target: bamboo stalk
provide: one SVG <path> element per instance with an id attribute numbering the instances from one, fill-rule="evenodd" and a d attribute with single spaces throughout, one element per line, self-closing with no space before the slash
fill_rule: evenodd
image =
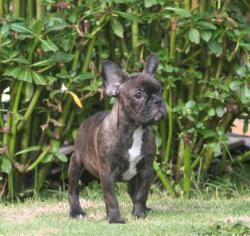
<path id="1" fill-rule="evenodd" d="M 13 161 L 15 151 L 16 141 L 16 124 L 13 120 L 11 123 L 11 131 L 10 129 L 11 135 L 8 143 L 8 155 L 10 160 Z M 18 111 L 18 108 L 20 100 L 23 83 L 22 81 L 18 81 L 14 90 L 14 95 L 12 92 L 11 96 L 13 96 L 14 100 L 12 111 L 12 115 L 15 116 L 15 115 Z M 14 190 L 13 173 L 14 175 L 13 168 L 8 174 L 8 198 L 13 201 L 14 197 Z"/>
<path id="2" fill-rule="evenodd" d="M 173 109 L 172 92 L 170 87 L 168 97 L 168 106 L 167 111 L 168 109 L 168 133 L 166 149 L 165 154 L 163 161 L 163 165 L 166 166 L 169 161 L 171 153 L 172 142 L 173 136 L 173 128 L 174 120 Z"/>
<path id="3" fill-rule="evenodd" d="M 3 1 L 5 0 L 0 0 L 0 16 L 1 18 L 4 14 L 4 2 Z"/>
<path id="4" fill-rule="evenodd" d="M 173 61 L 175 58 L 176 48 L 175 46 L 176 36 L 177 22 L 175 18 L 172 18 L 171 21 L 171 28 L 170 43 L 170 57 Z"/>
<path id="5" fill-rule="evenodd" d="M 34 0 L 27 0 L 26 8 L 26 12 L 27 18 L 30 22 L 31 21 L 34 15 Z"/>
<path id="6" fill-rule="evenodd" d="M 43 0 L 36 0 L 36 18 L 39 19 L 40 19 L 43 14 Z"/>
<path id="7" fill-rule="evenodd" d="M 171 187 L 171 185 L 167 178 L 166 177 L 163 173 L 159 165 L 155 160 L 153 163 L 153 167 L 156 173 L 156 174 L 159 178 L 160 179 L 163 186 L 165 190 L 166 190 L 172 195 L 174 195 L 174 193 Z"/>
<path id="8" fill-rule="evenodd" d="M 132 46 L 134 61 L 138 60 L 139 56 L 138 44 L 139 38 L 138 40 L 139 32 L 139 28 L 138 21 L 135 21 L 135 19 L 132 23 L 131 27 L 132 41 Z M 135 10 L 134 12 L 135 16 L 137 13 Z"/>
<path id="9" fill-rule="evenodd" d="M 184 196 L 187 200 L 189 197 L 191 186 L 191 151 L 189 137 L 185 134 L 183 138 L 184 138 L 184 153 L 183 157 L 184 163 L 184 169 L 183 186 Z"/>
<path id="10" fill-rule="evenodd" d="M 20 5 L 20 0 L 13 0 L 13 16 L 15 17 L 19 17 L 20 15 L 20 10 L 21 12 Z"/>

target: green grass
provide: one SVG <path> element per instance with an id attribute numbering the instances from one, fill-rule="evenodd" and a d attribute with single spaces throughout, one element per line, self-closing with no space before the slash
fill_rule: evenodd
<path id="1" fill-rule="evenodd" d="M 132 205 L 128 196 L 123 192 L 119 198 L 122 215 L 125 217 L 127 224 L 121 225 L 111 225 L 106 222 L 104 204 L 101 197 L 94 199 L 85 200 L 81 197 L 81 202 L 85 209 L 88 215 L 87 219 L 79 220 L 68 219 L 68 204 L 67 199 L 60 200 L 53 198 L 45 200 L 27 200 L 23 203 L 7 204 L 2 203 L 0 206 L 0 235 L 61 235 L 105 235 L 109 236 L 116 235 L 122 236 L 125 235 L 144 235 L 148 235 L 152 236 L 159 235 L 237 235 L 250 235 L 250 195 L 229 199 L 217 199 L 207 200 L 195 199 L 186 201 L 179 199 L 171 199 L 165 193 L 151 194 L 149 198 L 148 204 L 154 211 L 149 213 L 147 218 L 138 220 L 133 218 L 130 213 Z"/>

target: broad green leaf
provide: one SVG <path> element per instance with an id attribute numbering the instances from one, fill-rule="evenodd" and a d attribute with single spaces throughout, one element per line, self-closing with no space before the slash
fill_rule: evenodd
<path id="1" fill-rule="evenodd" d="M 225 112 L 223 108 L 224 107 L 218 107 L 217 106 L 216 111 L 217 116 L 221 118 L 223 116 Z"/>
<path id="2" fill-rule="evenodd" d="M 42 163 L 48 163 L 52 161 L 53 161 L 54 157 L 54 155 L 53 154 L 50 154 L 46 155 L 46 156 L 42 161 Z"/>
<path id="3" fill-rule="evenodd" d="M 229 88 L 234 91 L 240 88 L 240 87 L 243 83 L 243 82 L 239 80 L 235 80 L 233 81 L 229 84 Z"/>
<path id="4" fill-rule="evenodd" d="M 237 74 L 241 77 L 242 77 L 246 76 L 247 70 L 245 66 L 243 65 L 239 67 L 236 71 Z"/>
<path id="5" fill-rule="evenodd" d="M 157 2 L 156 0 L 145 0 L 144 3 L 146 8 L 148 8 L 158 3 Z"/>
<path id="6" fill-rule="evenodd" d="M 215 116 L 216 112 L 214 108 L 210 108 L 208 111 L 208 115 L 211 117 Z"/>
<path id="7" fill-rule="evenodd" d="M 54 53 L 53 53 L 51 57 L 50 58 L 50 59 L 52 62 L 67 63 L 71 61 L 72 59 L 73 61 L 74 56 L 73 54 L 64 52 L 56 52 Z"/>
<path id="8" fill-rule="evenodd" d="M 2 158 L 2 162 L 1 167 L 2 172 L 7 173 L 7 174 L 10 173 L 10 172 L 12 168 L 12 166 L 10 160 L 6 158 Z"/>
<path id="9" fill-rule="evenodd" d="M 28 65 L 30 63 L 29 60 L 22 56 L 19 56 L 10 60 L 11 61 L 17 62 L 21 64 L 25 64 Z"/>
<path id="10" fill-rule="evenodd" d="M 41 149 L 41 146 L 31 146 L 31 147 L 24 149 L 20 151 L 15 154 L 16 156 L 19 155 L 31 152 L 37 151 Z"/>
<path id="11" fill-rule="evenodd" d="M 203 31 L 202 33 L 201 31 L 201 36 L 204 41 L 207 42 L 211 39 L 212 35 L 212 32 L 208 31 Z"/>
<path id="12" fill-rule="evenodd" d="M 208 45 L 209 49 L 213 52 L 211 53 L 214 53 L 217 57 L 221 55 L 223 51 L 222 45 L 216 41 L 209 41 Z"/>
<path id="13" fill-rule="evenodd" d="M 24 24 L 22 23 L 12 23 L 10 26 L 10 28 L 14 31 L 21 33 L 33 35 L 35 34 Z"/>
<path id="14" fill-rule="evenodd" d="M 50 59 L 44 59 L 46 60 L 39 61 L 33 64 L 32 63 L 32 67 L 41 67 L 55 64 L 55 62 L 54 62 Z"/>
<path id="15" fill-rule="evenodd" d="M 196 43 L 194 44 L 199 44 L 200 42 L 200 35 L 199 31 L 195 28 L 191 28 L 189 31 L 188 35 L 191 42 Z"/>
<path id="16" fill-rule="evenodd" d="M 46 81 L 44 77 L 38 73 L 33 71 L 32 72 L 32 78 L 35 84 L 42 85 L 46 85 Z"/>
<path id="17" fill-rule="evenodd" d="M 114 11 L 112 12 L 116 13 L 122 17 L 131 21 L 136 21 L 141 22 L 142 20 L 137 16 L 133 14 L 128 13 L 120 11 Z"/>
<path id="18" fill-rule="evenodd" d="M 247 104 L 250 103 L 250 89 L 248 87 L 247 83 L 245 83 L 244 87 L 242 87 L 240 95 L 240 99 L 243 104 Z"/>
<path id="19" fill-rule="evenodd" d="M 67 93 L 69 93 L 72 97 L 77 106 L 82 109 L 83 106 L 82 105 L 81 101 L 76 94 L 70 91 L 67 91 Z"/>
<path id="20" fill-rule="evenodd" d="M 40 35 L 44 27 L 44 22 L 41 20 L 36 20 L 31 27 L 32 31 L 37 35 Z"/>
<path id="21" fill-rule="evenodd" d="M 182 17 L 191 17 L 191 15 L 190 11 L 180 8 L 168 7 L 164 8 L 167 10 L 174 11 L 176 14 L 181 16 Z"/>
<path id="22" fill-rule="evenodd" d="M 22 69 L 21 67 L 16 67 L 14 68 L 10 67 L 12 68 L 7 68 L 4 73 L 3 75 L 8 76 L 15 78 L 17 78 L 19 74 L 20 74 Z"/>
<path id="23" fill-rule="evenodd" d="M 0 32 L 3 37 L 6 37 L 8 34 L 9 36 L 10 28 L 9 24 L 5 24 L 1 27 L 1 31 Z"/>
<path id="24" fill-rule="evenodd" d="M 34 85 L 31 83 L 26 83 L 24 91 L 24 100 L 25 102 L 29 102 L 31 99 L 34 93 Z"/>
<path id="25" fill-rule="evenodd" d="M 41 39 L 40 38 L 42 49 L 46 52 L 51 51 L 55 52 L 59 50 L 57 46 L 48 38 L 47 40 Z"/>
<path id="26" fill-rule="evenodd" d="M 58 159 L 62 162 L 67 162 L 67 160 L 68 160 L 66 155 L 62 153 L 57 153 L 56 155 Z"/>
<path id="27" fill-rule="evenodd" d="M 20 73 L 17 77 L 18 80 L 21 80 L 26 82 L 30 82 L 31 83 L 32 81 L 32 77 L 30 68 L 26 67 L 24 67 L 20 72 Z"/>
<path id="28" fill-rule="evenodd" d="M 52 147 L 51 152 L 55 154 L 59 151 L 60 145 L 60 141 L 54 140 L 51 141 L 51 145 Z"/>
<path id="29" fill-rule="evenodd" d="M 216 25 L 213 24 L 209 22 L 201 21 L 199 22 L 198 22 L 195 24 L 201 28 L 202 29 L 204 29 L 207 30 L 205 29 L 210 30 L 216 30 L 217 29 Z"/>
<path id="30" fill-rule="evenodd" d="M 82 73 L 76 76 L 76 78 L 75 76 L 73 80 L 77 82 L 81 82 L 83 80 L 88 80 L 93 78 L 93 74 L 89 72 L 85 72 L 87 73 Z"/>
<path id="31" fill-rule="evenodd" d="M 113 31 L 118 37 L 123 38 L 123 36 L 124 30 L 122 25 L 117 19 L 113 18 L 111 22 L 111 24 Z"/>

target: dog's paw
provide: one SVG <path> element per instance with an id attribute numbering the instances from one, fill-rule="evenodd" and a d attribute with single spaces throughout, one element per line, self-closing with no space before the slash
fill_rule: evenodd
<path id="1" fill-rule="evenodd" d="M 71 211 L 69 215 L 71 218 L 78 219 L 82 219 L 86 217 L 88 215 L 83 211 Z"/>
<path id="2" fill-rule="evenodd" d="M 147 207 L 145 208 L 146 212 L 154 211 L 152 209 L 152 208 Z"/>
<path id="3" fill-rule="evenodd" d="M 111 224 L 125 224 L 125 220 L 121 217 L 117 218 L 111 218 L 107 221 Z"/>
<path id="4" fill-rule="evenodd" d="M 146 211 L 133 211 L 132 214 L 134 217 L 139 218 L 146 218 L 147 216 L 147 215 Z"/>

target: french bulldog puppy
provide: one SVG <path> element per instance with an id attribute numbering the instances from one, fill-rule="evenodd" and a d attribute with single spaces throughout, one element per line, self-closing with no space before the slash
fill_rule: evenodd
<path id="1" fill-rule="evenodd" d="M 102 74 L 104 85 L 104 91 L 109 96 L 116 96 L 117 98 L 115 103 L 110 111 L 99 112 L 89 117 L 80 127 L 75 143 L 75 151 L 71 158 L 68 172 L 69 178 L 69 194 L 70 216 L 74 218 L 82 218 L 87 214 L 81 209 L 78 194 L 78 184 L 80 176 L 85 169 L 100 180 L 102 187 L 106 209 L 107 216 L 109 223 L 126 223 L 119 212 L 119 206 L 115 191 L 115 183 L 118 181 L 126 181 L 128 184 L 128 192 L 132 200 L 133 206 L 132 215 L 139 218 L 145 218 L 148 210 L 146 203 L 150 187 L 154 174 L 152 166 L 155 154 L 155 140 L 150 125 L 159 121 L 166 115 L 166 110 L 164 102 L 162 100 L 162 86 L 155 78 L 158 62 L 157 54 L 151 54 L 146 63 L 143 72 L 130 75 L 130 76 L 125 73 L 115 64 L 109 61 L 104 62 Z"/>

